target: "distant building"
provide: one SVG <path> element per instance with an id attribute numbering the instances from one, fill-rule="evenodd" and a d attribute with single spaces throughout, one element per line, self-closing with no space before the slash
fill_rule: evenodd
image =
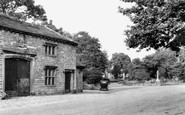
<path id="1" fill-rule="evenodd" d="M 70 39 L 63 36 L 48 28 L 43 26 L 33 25 L 15 20 L 9 17 L 0 14 L 0 95 L 6 93 L 9 95 L 16 95 L 45 94 L 59 94 L 73 92 L 79 92 L 83 90 L 82 84 L 83 84 L 82 77 L 81 79 L 83 73 L 80 73 L 83 68 L 82 66 L 76 66 L 76 49 L 77 43 Z"/>

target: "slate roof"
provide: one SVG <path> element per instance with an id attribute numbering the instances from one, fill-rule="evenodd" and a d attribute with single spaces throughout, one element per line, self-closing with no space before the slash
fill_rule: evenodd
<path id="1" fill-rule="evenodd" d="M 55 40 L 61 41 L 61 42 L 75 46 L 77 45 L 77 42 L 76 42 L 71 39 L 61 35 L 58 33 L 44 26 L 39 25 L 35 25 L 28 23 L 19 21 L 7 16 L 0 14 L 0 28 L 2 28 L 17 32 L 22 33 L 23 33 L 34 36 L 42 37 Z"/>

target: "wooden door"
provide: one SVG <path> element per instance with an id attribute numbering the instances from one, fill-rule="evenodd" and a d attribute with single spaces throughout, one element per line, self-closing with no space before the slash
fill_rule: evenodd
<path id="1" fill-rule="evenodd" d="M 11 59 L 6 59 L 5 62 L 5 91 L 10 92 L 8 91 L 13 91 L 17 93 L 17 94 L 21 96 L 25 95 L 29 95 L 30 93 L 30 62 L 26 60 L 21 59 L 9 58 Z"/>
<path id="2" fill-rule="evenodd" d="M 17 68 L 18 68 L 17 72 L 18 80 L 17 84 L 18 86 L 18 91 L 17 89 L 18 95 L 22 96 L 25 95 L 29 95 L 30 93 L 30 62 L 25 60 L 18 60 Z"/>
<path id="3" fill-rule="evenodd" d="M 71 79 L 71 73 L 70 72 L 66 72 L 65 75 L 65 93 L 70 93 L 70 89 Z"/>
<path id="4" fill-rule="evenodd" d="M 17 62 L 15 60 L 11 59 L 6 59 L 5 62 L 5 91 L 8 92 L 17 91 Z"/>

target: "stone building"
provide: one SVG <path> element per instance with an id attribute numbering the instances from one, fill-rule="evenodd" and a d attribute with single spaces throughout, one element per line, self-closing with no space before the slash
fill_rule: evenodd
<path id="1" fill-rule="evenodd" d="M 84 65 L 80 63 L 81 62 L 77 60 L 76 73 L 77 80 L 76 85 L 76 91 L 79 92 L 83 92 L 83 88 L 84 90 L 83 85 L 84 87 L 83 80 L 83 71 L 85 67 Z"/>
<path id="2" fill-rule="evenodd" d="M 82 79 L 82 75 L 81 71 L 83 66 L 76 66 L 76 49 L 77 43 L 72 40 L 61 35 L 48 28 L 43 26 L 35 25 L 18 21 L 4 15 L 0 15 L 0 95 L 6 94 L 11 95 L 16 95 L 20 96 L 34 94 L 32 95 L 43 94 L 59 94 L 73 92 L 78 92 L 84 89 L 79 85 L 83 84 Z"/>

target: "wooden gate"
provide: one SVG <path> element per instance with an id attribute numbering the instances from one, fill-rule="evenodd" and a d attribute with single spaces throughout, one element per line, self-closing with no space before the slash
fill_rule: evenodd
<path id="1" fill-rule="evenodd" d="M 70 93 L 70 89 L 71 79 L 71 73 L 70 72 L 66 72 L 65 75 L 65 93 Z"/>
<path id="2" fill-rule="evenodd" d="M 5 61 L 5 92 L 15 92 L 18 94 L 16 95 L 22 96 L 29 95 L 30 93 L 30 62 L 26 60 L 22 59 L 8 58 Z"/>

